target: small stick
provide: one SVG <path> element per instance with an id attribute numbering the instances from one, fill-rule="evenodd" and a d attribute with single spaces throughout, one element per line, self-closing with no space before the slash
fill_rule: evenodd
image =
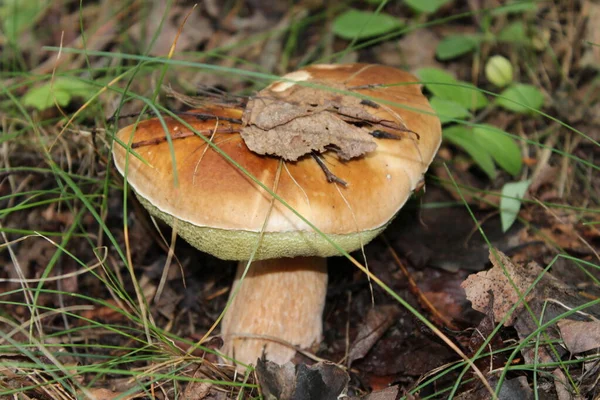
<path id="1" fill-rule="evenodd" d="M 312 156 L 323 171 L 324 172 L 328 182 L 331 183 L 338 183 L 345 187 L 349 184 L 342 179 L 338 177 L 329 170 L 325 163 L 315 151 L 311 151 L 311 156 Z"/>
<path id="2" fill-rule="evenodd" d="M 140 141 L 132 143 L 131 148 L 133 149 L 145 146 L 154 145 L 167 141 L 167 136 L 152 139 Z M 196 131 L 199 133 L 207 136 L 213 133 L 236 133 L 240 130 L 232 129 L 216 129 L 218 130 L 208 129 L 210 130 Z M 172 139 L 181 139 L 189 137 L 195 136 L 195 132 L 189 131 L 181 131 L 177 133 L 173 133 L 170 135 Z"/>
<path id="3" fill-rule="evenodd" d="M 185 111 L 183 112 L 176 112 L 175 114 L 179 115 L 188 116 L 192 116 L 202 121 L 213 120 L 225 121 L 237 124 L 242 124 L 242 120 L 240 119 L 217 116 L 210 114 L 199 113 L 191 111 Z"/>
<path id="4" fill-rule="evenodd" d="M 180 111 L 182 112 L 173 111 L 173 113 L 177 115 L 188 116 L 192 116 L 197 118 L 203 121 L 210 120 L 220 120 L 238 124 L 242 123 L 241 119 L 230 118 L 226 117 L 217 116 L 210 114 L 201 113 L 190 111 Z M 135 117 L 142 115 L 142 113 L 133 113 L 131 114 L 119 115 L 118 119 L 130 118 Z M 116 114 L 106 119 L 108 123 L 112 122 L 117 119 Z M 149 110 L 144 113 L 145 115 L 153 114 L 153 111 Z"/>

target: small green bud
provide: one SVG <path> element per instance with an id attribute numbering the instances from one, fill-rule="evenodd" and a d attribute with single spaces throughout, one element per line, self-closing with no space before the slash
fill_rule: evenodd
<path id="1" fill-rule="evenodd" d="M 500 55 L 496 55 L 489 58 L 485 66 L 485 75 L 488 81 L 494 85 L 498 87 L 503 87 L 507 85 L 513 81 L 513 67 L 508 59 Z"/>

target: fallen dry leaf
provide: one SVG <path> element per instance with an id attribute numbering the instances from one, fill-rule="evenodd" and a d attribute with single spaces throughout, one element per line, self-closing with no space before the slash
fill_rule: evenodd
<path id="1" fill-rule="evenodd" d="M 495 254 L 490 251 L 490 259 L 494 265 L 492 269 L 475 274 L 468 277 L 461 286 L 465 289 L 467 299 L 471 301 L 473 309 L 485 313 L 489 306 L 493 296 L 493 315 L 495 321 L 502 321 L 509 313 L 515 304 L 520 303 L 519 294 L 512 286 L 508 276 L 514 282 L 515 286 L 521 294 L 525 293 L 542 269 L 535 265 L 531 265 L 533 271 L 520 275 L 521 271 L 517 271 L 515 266 L 506 255 L 496 250 L 496 254 L 501 259 L 495 262 L 496 258 Z M 521 303 L 504 322 L 504 326 L 511 326 L 524 305 Z M 524 299 L 527 301 L 531 299 L 532 292 Z M 504 267 L 506 270 L 507 276 L 504 271 Z"/>
<path id="2" fill-rule="evenodd" d="M 103 388 L 88 388 L 85 394 L 85 398 L 92 400 L 111 400 L 115 399 L 126 400 L 134 399 L 140 397 L 144 397 L 146 394 L 130 394 L 128 395 L 124 393 L 110 390 Z"/>
<path id="3" fill-rule="evenodd" d="M 306 399 L 317 400 L 337 400 L 339 396 L 346 387 L 349 381 L 349 376 L 345 371 L 331 363 L 319 363 L 312 366 L 302 364 L 294 366 L 291 362 L 280 366 L 270 361 L 260 359 L 257 364 L 256 371 L 261 388 L 265 399 L 292 400 L 302 400 Z"/>
<path id="4" fill-rule="evenodd" d="M 529 400 L 534 398 L 533 392 L 525 376 L 521 376 L 516 378 L 503 381 L 498 396 L 498 400 Z M 466 391 L 455 397 L 458 400 L 486 400 L 491 399 L 488 390 L 481 385 L 476 387 L 476 388 Z M 494 376 L 489 378 L 490 385 L 495 389 L 499 381 L 497 377 Z"/>
<path id="5" fill-rule="evenodd" d="M 399 398 L 401 393 L 398 384 L 381 390 L 375 391 L 361 398 L 363 400 L 395 400 Z M 416 397 L 408 396 L 407 399 L 413 399 Z"/>
<path id="6" fill-rule="evenodd" d="M 554 383 L 557 396 L 558 400 L 570 400 L 581 399 L 581 397 L 576 398 L 572 395 L 571 390 L 568 379 L 560 368 L 556 368 L 552 373 L 554 377 Z"/>
<path id="7" fill-rule="evenodd" d="M 472 303 L 474 309 L 485 313 L 485 308 L 491 301 L 494 317 L 498 322 L 504 319 L 504 326 L 514 326 L 520 339 L 525 341 L 532 333 L 537 331 L 540 324 L 555 319 L 565 322 L 569 320 L 562 315 L 570 310 L 588 303 L 588 299 L 584 297 L 533 262 L 523 265 L 516 265 L 505 255 L 497 250 L 490 253 L 490 259 L 494 265 L 491 270 L 472 275 L 464 281 L 462 285 L 466 292 L 467 297 Z M 550 345 L 542 345 L 536 349 L 532 347 L 525 347 L 520 351 L 526 363 L 542 363 L 555 362 L 557 357 L 565 356 L 566 350 L 559 346 L 555 346 L 550 351 Z M 541 334 L 545 340 L 559 340 L 557 328 L 553 326 L 544 330 Z M 591 305 L 577 315 L 586 314 L 592 318 L 596 317 L 600 312 L 598 305 Z M 527 304 L 527 310 L 519 299 L 515 287 L 522 295 L 538 277 L 536 284 L 527 294 L 524 299 Z M 592 342 L 579 342 L 584 348 L 592 343 L 599 343 L 592 338 Z"/>
<path id="8" fill-rule="evenodd" d="M 371 136 L 360 128 L 347 124 L 332 113 L 321 112 L 311 116 L 296 117 L 284 124 L 265 130 L 253 125 L 249 125 L 242 129 L 242 137 L 249 149 L 259 154 L 266 154 L 279 156 L 290 161 L 295 161 L 314 150 L 321 153 L 327 151 L 326 147 L 331 145 L 336 146 L 336 150 L 342 159 L 350 159 L 375 150 L 376 144 Z M 282 109 L 287 108 L 284 102 Z"/>
<path id="9" fill-rule="evenodd" d="M 473 330 L 466 347 L 468 351 L 467 354 L 472 359 L 492 334 L 495 328 L 495 323 L 493 313 L 493 297 L 491 303 L 489 303 L 485 313 L 485 317 L 481 320 L 478 326 Z M 502 367 L 506 362 L 506 354 L 500 350 L 506 347 L 500 335 L 496 334 L 486 345 L 487 352 L 489 353 L 489 357 L 482 357 L 475 360 L 476 365 L 482 370 L 493 370 Z"/>
<path id="10" fill-rule="evenodd" d="M 566 292 L 570 289 L 548 273 L 543 270 L 535 261 L 523 266 L 516 266 L 502 251 L 490 251 L 490 260 L 493 265 L 492 269 L 469 276 L 461 285 L 465 290 L 467 297 L 472 303 L 472 307 L 476 310 L 485 313 L 491 299 L 489 291 L 493 292 L 493 312 L 495 321 L 504 321 L 504 326 L 511 326 L 524 308 L 524 304 L 520 299 L 520 295 L 524 295 L 540 274 L 545 274 L 532 290 L 525 296 L 524 301 L 528 303 L 535 298 L 543 302 L 545 298 L 545 288 L 552 288 Z M 515 309 L 511 314 L 511 310 L 516 303 Z"/>
<path id="11" fill-rule="evenodd" d="M 296 84 L 287 87 L 287 82 L 277 82 L 262 90 L 255 96 L 249 100 L 242 119 L 244 124 L 241 135 L 249 149 L 259 154 L 266 154 L 278 156 L 290 161 L 294 161 L 312 151 L 323 152 L 333 149 L 341 159 L 346 160 L 361 156 L 376 149 L 376 144 L 370 133 L 380 131 L 395 131 L 399 133 L 406 132 L 406 128 L 394 122 L 385 121 L 369 112 L 368 108 L 380 108 L 376 103 L 341 93 L 339 92 L 352 90 L 344 84 L 318 81 L 312 79 L 308 81 L 312 86 Z M 289 80 L 295 77 L 287 75 Z M 327 86 L 322 89 L 317 86 Z"/>
<path id="12" fill-rule="evenodd" d="M 600 321 L 577 321 L 564 319 L 558 322 L 558 326 L 560 330 L 561 336 L 567 348 L 571 353 L 575 354 L 595 349 L 600 347 Z"/>
<path id="13" fill-rule="evenodd" d="M 202 400 L 208 396 L 213 385 L 211 382 L 208 382 L 209 379 L 204 377 L 200 370 L 199 366 L 194 372 L 192 377 L 196 379 L 199 378 L 204 378 L 204 381 L 190 381 L 187 386 L 182 396 L 183 400 Z"/>
<path id="14" fill-rule="evenodd" d="M 357 336 L 350 347 L 348 358 L 348 365 L 351 365 L 355 360 L 363 358 L 381 337 L 396 321 L 400 311 L 397 305 L 384 305 L 369 309 L 364 324 L 360 326 Z"/>

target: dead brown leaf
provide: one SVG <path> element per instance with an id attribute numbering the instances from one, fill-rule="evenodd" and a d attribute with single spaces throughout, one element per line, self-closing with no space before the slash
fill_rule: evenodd
<path id="1" fill-rule="evenodd" d="M 242 136 L 249 149 L 257 153 L 275 155 L 290 161 L 295 161 L 314 150 L 321 153 L 327 151 L 326 147 L 331 145 L 335 146 L 340 150 L 336 150 L 342 159 L 350 159 L 371 151 L 375 150 L 376 145 L 372 137 L 361 129 L 347 124 L 331 113 L 319 113 L 312 116 L 294 118 L 288 123 L 267 130 L 263 130 L 253 125 L 249 125 L 242 130 Z"/>
<path id="2" fill-rule="evenodd" d="M 384 305 L 371 308 L 367 314 L 366 319 L 364 324 L 360 326 L 357 336 L 350 347 L 348 358 L 348 365 L 351 365 L 355 360 L 363 358 L 387 330 L 395 323 L 400 311 L 397 305 Z"/>
<path id="3" fill-rule="evenodd" d="M 405 128 L 389 121 L 384 121 L 369 113 L 365 107 L 379 107 L 374 103 L 365 105 L 360 98 L 340 94 L 339 90 L 350 90 L 343 84 L 334 85 L 328 84 L 332 91 L 301 85 L 295 85 L 285 90 L 275 91 L 268 87 L 249 100 L 242 119 L 244 124 L 241 135 L 249 149 L 257 153 L 274 155 L 293 161 L 313 151 L 322 152 L 333 149 L 341 159 L 347 160 L 375 150 L 376 144 L 369 132 L 384 129 L 405 132 Z M 326 85 L 322 82 L 311 81 L 315 85 Z M 369 128 L 364 127 L 361 123 L 368 123 Z"/>
<path id="4" fill-rule="evenodd" d="M 515 399 L 524 400 L 529 400 L 534 398 L 533 392 L 525 376 L 520 376 L 520 377 L 503 381 L 498 395 L 498 399 L 503 400 L 511 400 Z M 480 386 L 473 389 L 466 391 L 455 397 L 458 400 L 486 400 L 491 399 L 489 392 L 481 386 Z M 491 377 L 489 380 L 491 386 L 495 388 L 498 383 L 498 377 Z"/>
<path id="5" fill-rule="evenodd" d="M 560 330 L 561 336 L 568 350 L 573 354 L 589 351 L 600 347 L 600 321 L 582 321 L 566 320 L 566 319 L 558 322 L 558 326 Z"/>
<path id="6" fill-rule="evenodd" d="M 270 361 L 260 359 L 257 364 L 256 373 L 265 399 L 292 400 L 301 400 L 305 399 L 320 400 L 336 400 L 349 383 L 349 376 L 345 371 L 331 363 L 319 363 L 312 366 L 301 364 L 295 366 L 291 363 L 280 366 Z"/>
<path id="7" fill-rule="evenodd" d="M 128 400 L 146 396 L 142 394 L 127 395 L 121 392 L 113 391 L 109 389 L 101 388 L 91 388 L 86 390 L 85 397 L 91 400 L 110 400 L 117 399 Z"/>
<path id="8" fill-rule="evenodd" d="M 537 330 L 540 324 L 553 319 L 560 319 L 565 323 L 569 320 L 562 316 L 565 312 L 585 304 L 589 301 L 571 288 L 533 262 L 523 265 L 516 265 L 505 255 L 497 250 L 490 253 L 490 259 L 494 265 L 491 270 L 472 275 L 464 281 L 462 285 L 466 292 L 467 297 L 472 303 L 474 309 L 485 313 L 486 307 L 491 301 L 495 319 L 499 321 L 504 319 L 504 326 L 514 326 L 520 339 L 524 340 Z M 536 355 L 533 348 L 522 348 L 521 353 L 527 363 L 536 362 L 551 362 L 556 361 L 556 356 L 561 357 L 566 352 L 561 347 L 555 346 L 551 352 L 549 345 L 541 345 Z M 600 313 L 597 306 L 590 306 L 583 312 L 577 313 L 579 319 L 582 314 L 592 318 Z M 546 340 L 558 339 L 557 330 L 553 327 L 545 330 L 541 333 Z M 580 345 L 585 347 L 598 342 L 597 338 L 587 342 L 580 341 Z M 539 277 L 534 287 L 526 295 L 526 292 Z M 525 298 L 521 301 L 518 292 Z M 573 340 L 577 341 L 577 337 L 573 336 Z"/>
<path id="9" fill-rule="evenodd" d="M 511 326 L 524 307 L 524 303 L 520 301 L 520 294 L 524 295 L 539 275 L 544 273 L 543 269 L 534 262 L 518 267 L 503 253 L 497 250 L 490 253 L 490 260 L 494 266 L 492 269 L 469 276 L 461 285 L 465 290 L 467 297 L 472 303 L 474 309 L 481 312 L 485 312 L 491 300 L 490 290 L 493 294 L 494 300 L 493 308 L 494 320 L 500 321 L 507 317 L 504 322 L 504 326 Z M 538 284 L 538 285 L 525 296 L 524 301 L 529 303 L 534 297 L 541 298 L 540 288 L 549 285 L 559 287 L 565 290 L 569 289 L 547 273 Z M 511 314 L 511 309 L 517 303 L 515 310 Z"/>
<path id="10" fill-rule="evenodd" d="M 473 331 L 467 345 L 468 352 L 467 355 L 473 358 L 493 332 L 495 328 L 495 323 L 493 313 L 493 300 L 488 305 L 486 312 L 486 316 L 482 319 L 477 327 Z M 480 358 L 475 361 L 477 366 L 482 370 L 491 370 L 502 367 L 506 361 L 506 357 L 504 353 L 496 350 L 503 349 L 505 346 L 503 341 L 499 335 L 495 335 L 487 344 L 487 351 L 490 355 L 489 358 Z"/>
<path id="11" fill-rule="evenodd" d="M 201 400 L 207 397 L 213 385 L 209 382 L 203 381 L 190 381 L 186 387 L 182 397 L 185 400 Z M 193 378 L 204 378 L 200 366 L 194 371 Z"/>
<path id="12" fill-rule="evenodd" d="M 571 392 L 569 382 L 567 378 L 563 372 L 560 368 L 556 368 L 552 373 L 554 377 L 554 383 L 557 396 L 558 400 L 572 400 L 581 399 L 581 397 L 575 397 Z"/>
<path id="13" fill-rule="evenodd" d="M 399 398 L 401 393 L 398 384 L 381 390 L 375 391 L 362 398 L 362 400 L 395 400 Z M 415 397 L 409 395 L 406 397 L 410 400 L 415 399 Z"/>

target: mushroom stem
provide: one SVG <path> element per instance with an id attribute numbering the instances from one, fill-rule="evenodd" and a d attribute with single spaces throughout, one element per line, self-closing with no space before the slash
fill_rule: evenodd
<path id="1" fill-rule="evenodd" d="M 224 340 L 224 353 L 242 364 L 255 364 L 264 353 L 267 359 L 282 365 L 291 360 L 295 353 L 294 349 L 271 338 L 276 338 L 302 348 L 307 348 L 320 341 L 322 333 L 322 318 L 327 286 L 327 268 L 325 259 L 316 257 L 296 257 L 258 261 L 251 264 L 250 269 L 222 321 L 222 333 Z M 233 288 L 232 295 L 240 280 L 248 262 L 239 262 Z"/>

